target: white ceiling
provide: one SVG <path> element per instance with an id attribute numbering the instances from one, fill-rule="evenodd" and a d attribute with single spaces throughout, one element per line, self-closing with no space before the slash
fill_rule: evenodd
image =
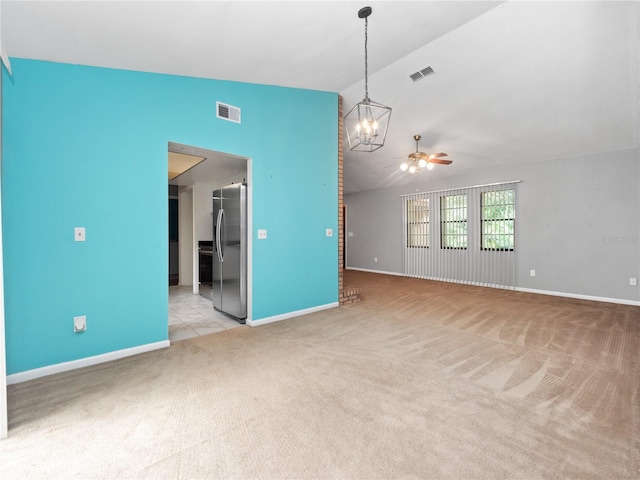
<path id="1" fill-rule="evenodd" d="M 369 97 L 393 108 L 387 144 L 375 153 L 345 152 L 345 193 L 417 180 L 395 168 L 415 147 L 413 134 L 422 134 L 421 151 L 446 151 L 455 162 L 420 175 L 432 177 L 470 173 L 477 169 L 498 168 L 516 163 L 529 163 L 638 146 L 639 18 L 638 2 L 580 1 L 561 2 L 525 1 L 492 2 L 424 1 L 419 2 L 239 1 L 160 2 L 20 1 L 1 0 L 1 42 L 9 56 L 340 92 L 344 99 L 344 113 L 364 97 L 364 21 L 356 13 L 365 4 L 374 7 L 369 22 Z M 430 65 L 437 73 L 413 83 L 407 75 Z"/>

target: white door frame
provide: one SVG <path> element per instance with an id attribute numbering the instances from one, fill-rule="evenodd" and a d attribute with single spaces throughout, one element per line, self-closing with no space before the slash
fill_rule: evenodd
<path id="1" fill-rule="evenodd" d="M 1 210 L 2 206 L 1 197 L 1 186 L 0 188 L 0 439 L 6 438 L 8 434 L 7 394 L 6 367 L 5 325 L 4 306 L 4 284 L 3 280 L 4 276 L 3 265 L 2 240 L 2 215 Z M 0 79 L 0 90 L 2 83 Z M 0 143 L 0 151 L 1 149 L 1 141 Z M 1 101 L 0 108 L 1 110 Z M 1 158 L 0 165 L 1 167 Z M 1 136 L 1 128 L 0 131 Z"/>
<path id="2" fill-rule="evenodd" d="M 6 438 L 8 434 L 7 395 L 6 368 L 5 320 L 4 311 L 4 275 L 3 264 L 2 241 L 2 194 L 0 185 L 0 439 Z M 0 181 L 2 177 L 1 168 L 2 170 L 2 160 L 1 156 L 2 148 L 2 63 L 6 63 L 9 72 L 10 66 L 4 50 L 2 50 L 2 62 L 0 62 Z"/>

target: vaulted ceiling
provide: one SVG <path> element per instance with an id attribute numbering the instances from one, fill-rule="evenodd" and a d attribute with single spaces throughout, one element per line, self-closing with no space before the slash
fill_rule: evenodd
<path id="1" fill-rule="evenodd" d="M 639 32 L 639 2 L 577 1 L 467 1 L 362 2 L 302 1 L 211 1 L 137 2 L 19 1 L 3 0 L 0 4 L 2 46 L 10 56 L 16 57 L 331 91 L 343 95 L 345 112 L 364 97 L 364 21 L 356 13 L 367 4 L 374 9 L 369 21 L 369 97 L 393 108 L 386 146 L 373 153 L 345 152 L 345 193 L 416 181 L 415 177 L 396 168 L 415 147 L 412 135 L 421 134 L 421 151 L 446 151 L 455 163 L 419 174 L 424 178 L 471 173 L 479 169 L 497 169 L 517 163 L 531 163 L 638 146 Z M 436 73 L 415 82 L 408 75 L 430 65 Z"/>

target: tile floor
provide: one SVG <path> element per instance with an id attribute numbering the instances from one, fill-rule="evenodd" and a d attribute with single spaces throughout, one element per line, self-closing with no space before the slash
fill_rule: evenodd
<path id="1" fill-rule="evenodd" d="M 191 286 L 169 286 L 169 338 L 170 342 L 216 333 L 232 328 L 245 327 L 240 323 L 214 310 L 211 301 L 201 295 L 193 294 Z"/>

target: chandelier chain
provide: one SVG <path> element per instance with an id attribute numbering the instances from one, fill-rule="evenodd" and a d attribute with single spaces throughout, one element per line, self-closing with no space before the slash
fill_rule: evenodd
<path id="1" fill-rule="evenodd" d="M 367 33 L 368 29 L 368 17 L 365 17 L 365 97 L 368 101 L 368 60 L 367 43 L 368 37 Z"/>

